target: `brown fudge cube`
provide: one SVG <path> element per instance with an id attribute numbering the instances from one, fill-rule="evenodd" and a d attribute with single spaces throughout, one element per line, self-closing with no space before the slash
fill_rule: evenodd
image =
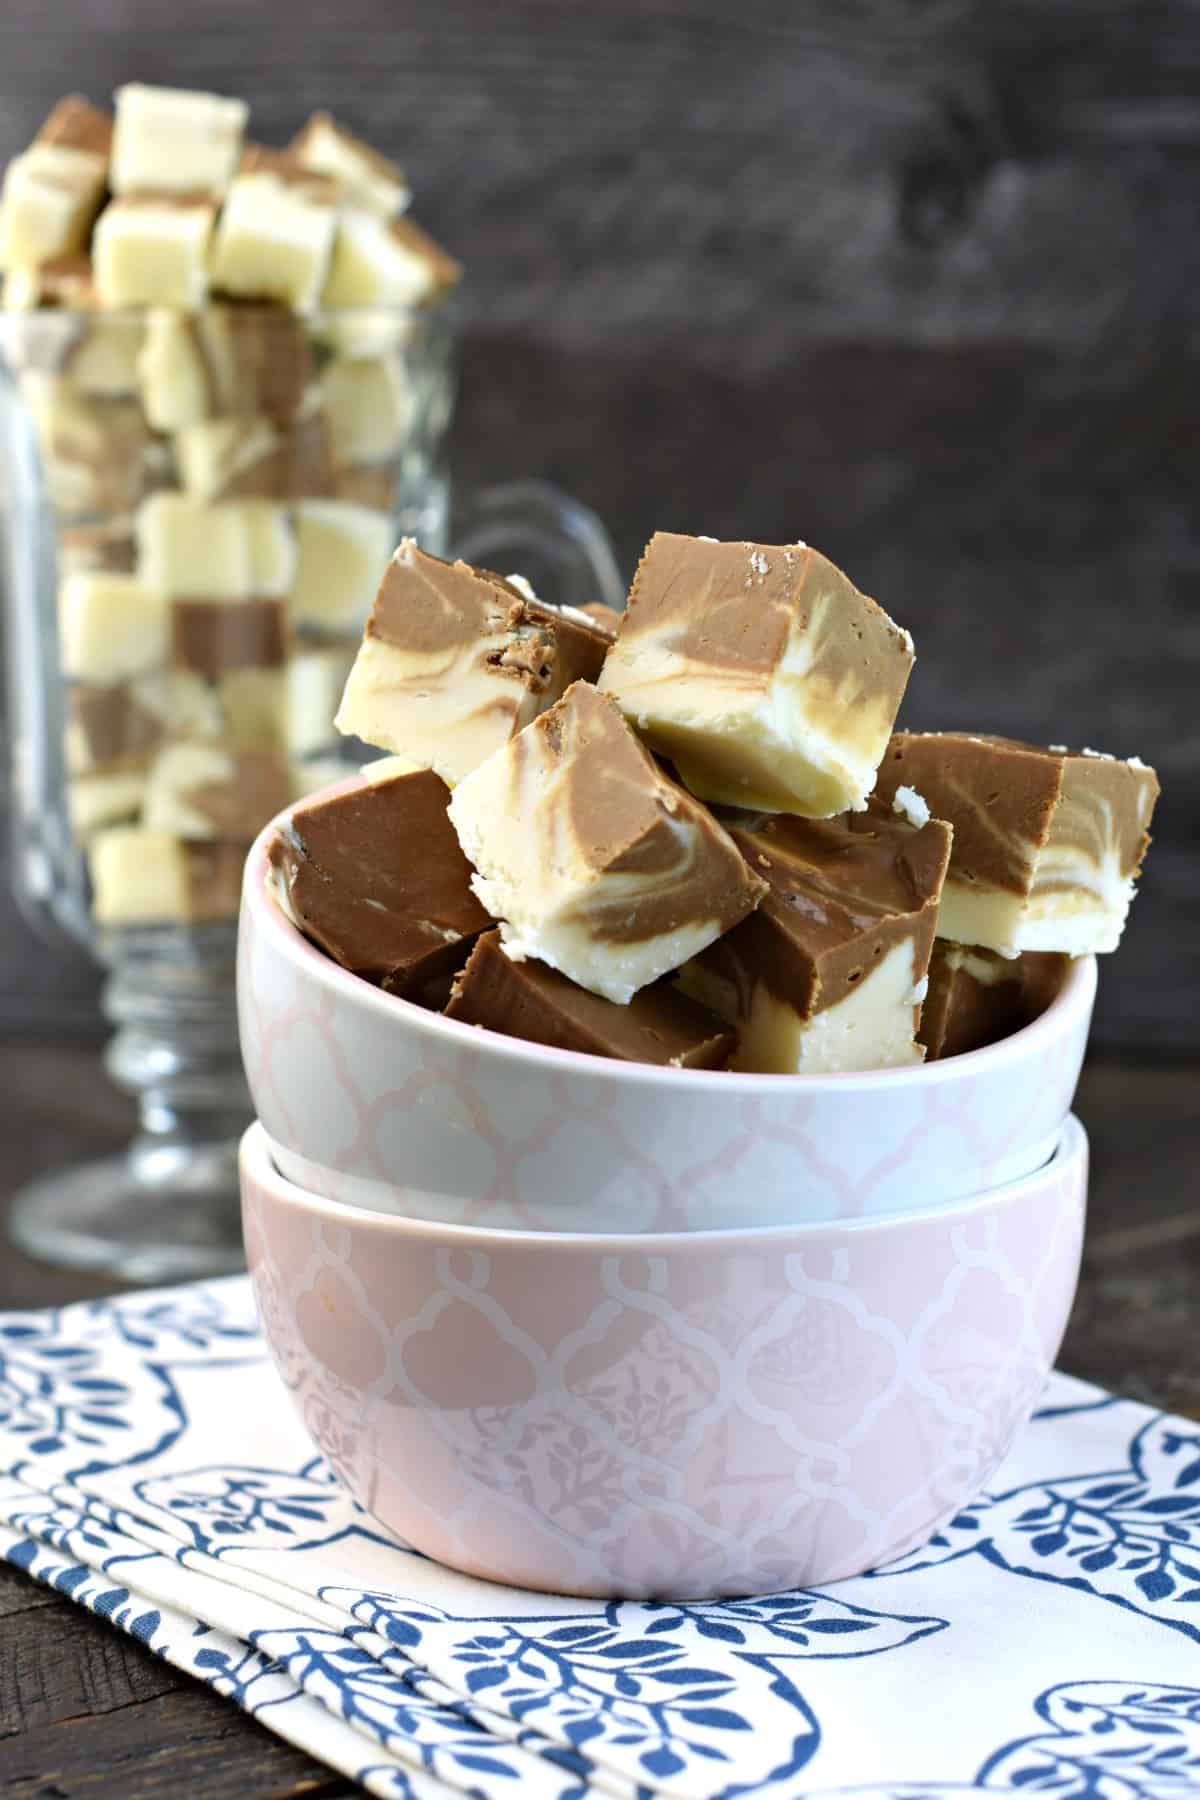
<path id="1" fill-rule="evenodd" d="M 276 892 L 285 911 L 302 932 L 344 967 L 403 996 L 460 967 L 477 936 L 494 923 L 470 889 L 471 872 L 447 816 L 448 788 L 433 772 L 418 769 L 379 780 L 363 780 L 347 792 L 297 807 L 288 828 L 275 840 L 270 852 Z"/>
<path id="2" fill-rule="evenodd" d="M 688 999 L 667 978 L 641 989 L 627 1005 L 618 1005 L 586 990 L 534 958 L 515 963 L 503 952 L 498 930 L 480 936 L 463 971 L 455 981 L 446 1016 L 529 1042 L 616 1059 L 683 1068 L 723 1069 L 735 1040 L 732 1030 L 706 1008 Z"/>

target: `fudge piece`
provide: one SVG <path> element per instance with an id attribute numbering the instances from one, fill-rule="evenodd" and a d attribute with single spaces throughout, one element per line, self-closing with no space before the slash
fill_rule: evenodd
<path id="1" fill-rule="evenodd" d="M 248 843 L 267 820 L 289 803 L 290 785 L 286 761 L 278 752 L 211 743 L 185 742 L 167 745 L 153 763 L 146 788 L 143 821 L 148 828 L 169 832 L 182 839 L 227 839 Z"/>
<path id="2" fill-rule="evenodd" d="M 718 542 L 658 532 L 643 555 L 600 687 L 613 697 L 651 745 L 671 759 L 684 783 L 705 800 L 821 818 L 865 807 L 913 663 L 912 640 L 820 553 L 802 544 L 778 546 Z"/>
<path id="3" fill-rule="evenodd" d="M 65 574 L 97 570 L 132 574 L 136 566 L 136 545 L 132 519 L 118 519 L 98 524 L 68 527 L 61 532 L 59 542 L 59 561 L 61 571 Z"/>
<path id="4" fill-rule="evenodd" d="M 176 598 L 171 601 L 169 611 L 171 667 L 217 681 L 235 671 L 259 671 L 281 669 L 286 662 L 290 635 L 286 604 L 282 599 L 268 597 L 237 601 Z"/>
<path id="5" fill-rule="evenodd" d="M 93 915 L 100 926 L 120 926 L 186 920 L 189 910 L 188 863 L 182 843 L 168 832 L 131 825 L 115 825 L 96 833 L 89 846 L 89 867 L 93 890 Z"/>
<path id="6" fill-rule="evenodd" d="M 977 945 L 1010 957 L 1028 949 L 1077 955 L 1114 950 L 1119 942 L 1149 838 L 1148 829 L 1159 787 L 1154 771 L 1135 758 L 1125 763 L 1090 751 L 1074 754 L 989 735 L 896 733 L 879 771 L 878 793 L 890 802 L 902 787 L 917 792 L 936 816 L 952 823 L 955 842 L 939 914 L 938 935 L 958 943 Z"/>
<path id="7" fill-rule="evenodd" d="M 115 195 L 138 193 L 205 193 L 216 197 L 224 192 L 237 164 L 248 111 L 246 103 L 205 93 L 128 83 L 117 90 L 111 164 L 111 184 Z"/>
<path id="8" fill-rule="evenodd" d="M 184 845 L 188 885 L 188 920 L 194 924 L 235 919 L 239 910 L 247 847 L 242 842 L 189 842 Z"/>
<path id="9" fill-rule="evenodd" d="M 246 153 L 223 206 L 213 245 L 211 272 L 214 286 L 232 294 L 277 300 L 302 313 L 311 311 L 318 301 L 326 277 L 337 222 L 340 191 L 336 183 L 314 173 L 286 153 L 265 151 L 256 147 Z"/>
<path id="10" fill-rule="evenodd" d="M 353 653 L 347 647 L 335 646 L 301 648 L 288 657 L 285 667 L 238 666 L 218 681 L 217 693 L 231 739 L 236 743 L 287 748 L 294 757 L 306 757 L 329 748 L 334 737 L 333 717 Z"/>
<path id="11" fill-rule="evenodd" d="M 586 682 L 577 680 L 551 708 L 500 748 L 456 787 L 448 810 L 464 850 L 477 871 L 472 885 L 483 904 L 500 920 L 505 952 L 516 960 L 535 956 L 588 989 L 620 1004 L 700 951 L 747 915 L 767 889 L 720 825 L 694 798 L 660 771 L 613 703 Z"/>
<path id="12" fill-rule="evenodd" d="M 103 164 L 106 180 L 113 139 L 113 121 L 109 114 L 93 105 L 82 95 L 67 95 L 57 101 L 33 140 L 35 144 L 66 148 L 94 156 Z"/>
<path id="13" fill-rule="evenodd" d="M 93 888 L 93 912 L 98 924 L 112 927 L 178 923 L 197 924 L 236 917 L 246 849 L 244 843 L 185 842 L 165 831 L 128 824 L 98 831 L 89 844 L 89 866 Z"/>
<path id="14" fill-rule="evenodd" d="M 69 380 L 57 375 L 30 372 L 23 375 L 20 384 L 38 434 L 43 473 L 52 504 L 64 514 L 120 514 L 131 510 L 146 493 L 163 485 L 169 477 L 169 453 L 148 431 L 139 405 L 127 400 L 103 400 L 81 394 Z"/>
<path id="15" fill-rule="evenodd" d="M 611 639 L 616 639 L 624 614 L 620 611 L 602 602 L 588 602 L 579 609 L 586 614 L 597 624 L 608 633 Z"/>
<path id="16" fill-rule="evenodd" d="M 163 595 L 139 576 L 95 571 L 67 575 L 59 590 L 59 657 L 63 674 L 70 679 L 105 684 L 131 678 L 165 663 L 168 643 L 168 617 Z"/>
<path id="17" fill-rule="evenodd" d="M 284 596 L 292 586 L 298 575 L 298 542 L 292 529 L 288 511 L 283 506 L 262 500 L 251 500 L 228 505 L 220 510 L 232 510 L 240 515 L 246 538 L 252 592 L 257 596 Z"/>
<path id="18" fill-rule="evenodd" d="M 385 514 L 390 520 L 394 514 L 398 469 L 393 461 L 380 464 L 364 465 L 346 465 L 336 470 L 332 490 L 336 498 Z"/>
<path id="19" fill-rule="evenodd" d="M 937 820 L 917 827 L 874 801 L 866 811 L 822 822 L 780 815 L 763 819 L 753 828 L 731 826 L 729 834 L 769 890 L 756 912 L 680 974 L 682 990 L 737 1026 L 739 1043 L 730 1066 L 744 1072 L 785 1073 L 858 1071 L 918 1063 L 924 1052 L 914 1040 L 933 941 L 938 902 L 950 852 L 950 828 Z"/>
<path id="20" fill-rule="evenodd" d="M 67 807 L 72 830 L 77 839 L 87 841 L 99 830 L 120 822 L 134 822 L 139 815 L 145 794 L 146 777 L 143 771 L 119 770 L 68 778 L 67 786 Z"/>
<path id="21" fill-rule="evenodd" d="M 139 572 L 146 585 L 167 598 L 201 596 L 210 600 L 244 600 L 256 594 L 249 533 L 244 508 L 238 505 L 210 505 L 178 492 L 161 492 L 150 497 L 139 509 L 135 523 Z"/>
<path id="22" fill-rule="evenodd" d="M 392 550 L 393 536 L 391 518 L 342 500 L 302 500 L 295 506 L 294 519 L 298 561 L 289 599 L 295 622 L 331 630 L 357 629 L 372 600 L 380 568 Z"/>
<path id="23" fill-rule="evenodd" d="M 961 1054 L 993 1043 L 1031 1022 L 1046 1009 L 1062 984 L 1071 959 L 1058 953 L 1027 952 L 1010 959 L 988 950 L 936 939 L 930 961 L 927 991 L 917 1035 L 930 1061 Z"/>
<path id="24" fill-rule="evenodd" d="M 179 431 L 174 439 L 176 463 L 184 490 L 200 499 L 219 500 L 240 497 L 261 497 L 281 500 L 332 495 L 335 483 L 330 426 L 322 412 L 312 408 L 289 424 L 264 417 L 227 417 L 198 420 Z"/>
<path id="25" fill-rule="evenodd" d="M 85 323 L 77 322 L 75 336 L 61 363 L 61 372 L 81 394 L 102 398 L 130 398 L 139 391 L 139 361 L 144 343 L 145 327 L 140 317 L 119 314 L 99 315 Z"/>
<path id="26" fill-rule="evenodd" d="M 502 949 L 498 930 L 480 936 L 463 971 L 455 978 L 445 1016 L 531 1042 L 610 1058 L 682 1068 L 724 1069 L 734 1042 L 734 1033 L 713 1013 L 682 995 L 667 978 L 643 988 L 625 1005 L 618 1005 L 583 988 L 541 962 L 531 959 L 516 963 Z"/>
<path id="27" fill-rule="evenodd" d="M 321 299 L 323 308 L 413 306 L 423 305 L 461 279 L 462 267 L 413 221 L 407 218 L 385 220 L 369 213 L 347 212 L 340 217 L 328 278 Z"/>
<path id="28" fill-rule="evenodd" d="M 453 785 L 557 700 L 575 679 L 595 680 L 608 648 L 606 635 L 582 614 L 571 614 L 527 598 L 513 582 L 458 562 L 450 564 L 421 550 L 413 540 L 405 538 L 386 567 L 336 720 L 339 730 L 432 767 Z"/>
<path id="29" fill-rule="evenodd" d="M 29 149 L 8 163 L 0 196 L 0 268 L 10 272 L 32 269 L 56 257 L 84 249 L 106 186 L 112 127 L 107 117 L 78 96 L 70 96 L 56 104 Z M 6 288 L 6 304 L 14 303 Z"/>
<path id="30" fill-rule="evenodd" d="M 305 935 L 347 969 L 402 995 L 460 967 L 476 937 L 494 923 L 471 891 L 471 872 L 447 816 L 448 788 L 435 774 L 421 769 L 361 783 L 342 794 L 298 808 L 270 849 L 275 891 L 285 912 Z"/>
<path id="31" fill-rule="evenodd" d="M 403 442 L 412 411 L 412 397 L 404 364 L 397 356 L 380 357 L 333 357 L 320 376 L 321 403 L 331 429 L 334 453 L 341 463 L 368 463 L 394 456 Z"/>
<path id="32" fill-rule="evenodd" d="M 284 308 L 269 303 L 243 302 L 212 305 L 192 318 L 166 308 L 152 309 L 146 320 L 146 338 L 138 369 L 142 401 L 148 419 L 157 431 L 177 431 L 213 415 L 261 416 L 282 422 L 291 418 L 301 407 L 312 379 L 312 352 L 301 321 Z"/>
<path id="33" fill-rule="evenodd" d="M 288 147 L 292 155 L 307 169 L 336 180 L 353 206 L 389 218 L 406 209 L 411 197 L 404 171 L 337 123 L 328 112 L 319 111 L 312 114 Z"/>
<path id="34" fill-rule="evenodd" d="M 164 306 L 192 312 L 204 304 L 208 286 L 207 259 L 216 208 L 206 194 L 129 194 L 109 204 L 98 219 L 93 237 L 94 276 L 100 303 L 109 307 Z"/>
<path id="35" fill-rule="evenodd" d="M 208 683 L 191 674 L 158 670 L 131 680 L 103 685 L 76 682 L 67 689 L 67 722 L 63 740 L 68 773 L 75 774 L 141 767 L 169 735 L 175 738 L 218 736 L 222 725 L 222 713 L 216 697 Z"/>

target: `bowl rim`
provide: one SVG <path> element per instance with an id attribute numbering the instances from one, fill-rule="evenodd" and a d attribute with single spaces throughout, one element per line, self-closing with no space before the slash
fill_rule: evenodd
<path id="1" fill-rule="evenodd" d="M 447 1250 L 483 1251 L 492 1248 L 616 1254 L 666 1254 L 687 1248 L 708 1253 L 791 1243 L 810 1248 L 819 1240 L 855 1238 L 936 1223 L 949 1227 L 983 1216 L 1032 1191 L 1072 1177 L 1082 1164 L 1085 1173 L 1090 1149 L 1086 1130 L 1076 1115 L 1070 1113 L 1062 1124 L 1051 1156 L 1038 1168 L 1011 1181 L 934 1207 L 885 1214 L 756 1226 L 728 1226 L 689 1231 L 643 1233 L 564 1232 L 471 1225 L 408 1217 L 335 1200 L 293 1183 L 275 1164 L 267 1131 L 258 1119 L 246 1129 L 239 1146 L 239 1165 L 244 1191 L 247 1179 L 261 1189 L 271 1190 L 282 1204 L 317 1215 L 325 1222 L 345 1230 L 356 1226 L 413 1241 L 433 1242 Z"/>
<path id="2" fill-rule="evenodd" d="M 694 1070 L 623 1061 L 529 1042 L 434 1013 L 356 976 L 312 945 L 286 916 L 269 888 L 268 845 L 299 807 L 349 790 L 363 778 L 359 773 L 291 803 L 264 827 L 249 850 L 243 874 L 242 913 L 271 939 L 302 976 L 355 1005 L 439 1042 L 548 1073 L 572 1073 L 599 1082 L 666 1088 L 675 1093 L 718 1092 L 743 1098 L 779 1098 L 786 1094 L 814 1094 L 829 1086 L 840 1092 L 897 1090 L 919 1080 L 922 1084 L 951 1082 L 1034 1057 L 1052 1040 L 1068 1034 L 1079 1019 L 1088 1020 L 1095 998 L 1098 975 L 1095 955 L 1072 958 L 1065 979 L 1048 1008 L 1031 1023 L 985 1047 L 942 1060 L 868 1071 L 817 1073 L 747 1073 L 724 1070 Z"/>

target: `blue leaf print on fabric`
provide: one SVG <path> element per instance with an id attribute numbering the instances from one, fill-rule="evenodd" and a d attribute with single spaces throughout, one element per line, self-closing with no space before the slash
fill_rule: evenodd
<path id="1" fill-rule="evenodd" d="M 346 1608 L 385 1643 L 420 1661 L 451 1686 L 462 1686 L 487 1707 L 571 1747 L 605 1744 L 607 1762 L 617 1761 L 630 1780 L 655 1782 L 697 1766 L 705 1771 L 705 1793 L 732 1795 L 793 1776 L 811 1760 L 821 1739 L 817 1721 L 788 1669 L 801 1660 L 876 1655 L 945 1628 L 945 1620 L 876 1613 L 815 1591 L 699 1606 L 616 1604 L 575 1615 L 457 1617 L 432 1606 L 401 1605 L 392 1595 L 323 1588 L 320 1597 Z"/>
<path id="2" fill-rule="evenodd" d="M 1106 1601 L 1136 1611 L 1200 1643 L 1200 1431 L 1161 1414 L 1151 1419 L 1131 1440 L 1127 1467 L 1021 1487 L 997 1496 L 985 1496 L 948 1523 L 921 1549 L 872 1573 L 871 1579 L 886 1579 L 975 1553 L 1007 1571 L 1089 1592 Z"/>
<path id="3" fill-rule="evenodd" d="M 1067 1683 L 1047 1691 L 1036 1702 L 1036 1711 L 1051 1729 L 998 1751 L 980 1771 L 979 1781 L 991 1788 L 1051 1793 L 1061 1800 L 1157 1800 L 1200 1793 L 1200 1689 L 1099 1681 Z"/>
<path id="4" fill-rule="evenodd" d="M 63 1342 L 57 1314 L 27 1314 L 0 1320 L 0 1428 L 22 1440 L 32 1455 L 48 1454 L 71 1442 L 93 1445 L 109 1444 L 113 1435 L 129 1430 L 125 1411 L 132 1395 L 124 1383 L 98 1374 L 102 1354 L 95 1344 L 84 1341 Z"/>
<path id="5" fill-rule="evenodd" d="M 224 1465 L 179 1471 L 141 1481 L 133 1488 L 139 1502 L 165 1514 L 193 1547 L 218 1558 L 227 1550 L 253 1547 L 311 1549 L 358 1537 L 383 1545 L 395 1555 L 405 1554 L 395 1539 L 375 1528 L 369 1516 L 351 1500 L 323 1459 L 312 1458 L 299 1471 Z"/>

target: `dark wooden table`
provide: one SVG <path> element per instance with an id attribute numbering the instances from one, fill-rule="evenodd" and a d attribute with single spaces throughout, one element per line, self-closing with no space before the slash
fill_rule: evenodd
<path id="1" fill-rule="evenodd" d="M 186 1793 L 193 1800 L 258 1800 L 258 1796 L 334 1798 L 355 1792 L 354 1786 L 286 1746 L 229 1704 L 91 1616 L 0 1564 L 0 1793 L 29 1800 L 73 1800 L 91 1797 L 149 1800 Z M 1086 1070 L 1078 1104 L 1094 1146 L 1091 1221 L 1082 1283 L 1061 1359 L 1064 1368 L 1138 1399 L 1200 1417 L 1200 1199 L 1195 1175 L 1200 1149 L 1200 1067 L 1096 1063 Z M 29 1047 L 0 1049 L 0 1089 L 8 1104 L 0 1129 L 5 1151 L 5 1198 L 24 1179 L 44 1169 L 112 1148 L 129 1126 L 90 1052 Z M 40 1267 L 0 1247 L 0 1307 L 44 1305 L 104 1292 L 104 1284 Z"/>

